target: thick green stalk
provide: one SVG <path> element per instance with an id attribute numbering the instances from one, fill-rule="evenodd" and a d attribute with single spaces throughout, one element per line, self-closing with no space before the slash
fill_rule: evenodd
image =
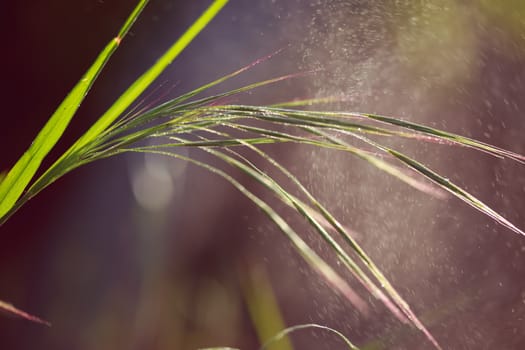
<path id="1" fill-rule="evenodd" d="M 72 168 L 71 164 L 75 164 L 80 161 L 77 152 L 94 140 L 112 124 L 153 82 L 211 21 L 229 1 L 227 0 L 215 0 L 207 9 L 159 59 L 156 63 L 137 79 L 91 127 L 88 131 L 79 138 L 29 189 L 21 199 L 20 196 L 36 171 L 41 161 L 35 167 L 30 169 L 32 172 L 25 182 L 13 185 L 9 174 L 0 184 L 0 226 L 27 201 Z M 142 0 L 122 28 L 118 35 L 99 56 L 104 58 L 104 64 L 119 44 L 123 36 L 128 32 L 131 25 L 148 1 Z M 7 199 L 3 201 L 2 188 L 8 195 Z M 82 82 L 87 78 L 85 77 L 80 81 Z"/>
<path id="2" fill-rule="evenodd" d="M 37 135 L 29 148 L 14 165 L 0 184 L 0 218 L 3 218 L 13 207 L 35 174 L 44 159 L 61 137 L 66 128 L 98 76 L 111 56 L 118 47 L 122 39 L 128 32 L 134 22 L 148 2 L 148 0 L 141 0 L 127 20 L 119 32 L 118 36 L 109 42 L 96 59 L 93 64 L 70 92 Z"/>

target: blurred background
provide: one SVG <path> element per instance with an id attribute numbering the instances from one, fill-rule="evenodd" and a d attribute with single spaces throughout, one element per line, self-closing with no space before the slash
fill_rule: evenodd
<path id="1" fill-rule="evenodd" d="M 0 349 L 194 349 L 221 345 L 256 350 L 262 340 L 286 326 L 314 322 L 336 328 L 364 349 L 431 349 L 421 334 L 404 328 L 374 299 L 367 315 L 360 314 L 303 262 L 283 235 L 247 200 L 224 180 L 180 161 L 136 154 L 97 162 L 74 171 L 43 191 L 0 228 L 0 298 L 53 323 L 51 328 L 0 314 Z M 283 52 L 214 91 L 289 73 L 314 69 L 316 73 L 237 97 L 231 102 L 265 104 L 298 98 L 336 96 L 342 102 L 319 108 L 380 113 L 434 126 L 525 154 L 525 98 L 525 5 L 520 2 L 441 0 L 428 1 L 232 0 L 211 24 L 168 69 L 141 104 L 154 105 L 210 81 L 283 48 Z M 440 199 L 419 193 L 347 154 L 289 145 L 266 148 L 303 181 L 312 192 L 352 231 L 445 349 L 524 349 L 525 343 L 525 240 L 455 199 Z M 28 147 L 35 135 L 106 43 L 111 40 L 135 4 L 131 1 L 92 0 L 8 1 L 0 13 L 3 76 L 1 98 L 3 110 L 0 144 L 0 170 L 7 170 Z M 44 164 L 50 164 L 190 25 L 210 2 L 152 0 L 93 88 L 58 146 Z M 477 196 L 521 228 L 525 228 L 525 170 L 522 165 L 454 146 L 391 141 L 395 146 L 438 171 Z M 344 349 L 344 343 L 325 332 L 304 330 L 270 349 Z M 298 217 L 289 220 L 326 259 L 333 261 L 330 251 Z M 272 198 L 238 174 L 231 172 L 264 198 Z M 187 154 L 206 160 L 205 156 L 190 149 Z"/>

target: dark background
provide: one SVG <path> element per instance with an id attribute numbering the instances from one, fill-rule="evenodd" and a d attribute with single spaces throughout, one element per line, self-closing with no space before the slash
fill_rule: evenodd
<path id="1" fill-rule="evenodd" d="M 245 199 L 221 179 L 178 161 L 126 156 L 91 164 L 65 176 L 33 199 L 0 228 L 0 298 L 52 322 L 51 329 L 6 315 L 0 318 L 0 349 L 188 349 L 224 345 L 249 349 L 258 347 L 257 333 L 246 306 L 246 285 L 258 271 L 267 271 L 286 325 L 313 322 L 332 326 L 363 346 L 382 341 L 387 349 L 425 349 L 431 347 L 417 332 L 407 332 L 376 302 L 372 302 L 370 316 L 359 315 L 346 300 L 338 296 L 303 263 L 283 236 Z M 382 113 L 436 126 L 525 154 L 523 100 L 525 72 L 524 8 L 517 3 L 498 5 L 486 0 L 470 6 L 463 1 L 400 2 L 362 1 L 233 1 L 170 67 L 143 103 L 153 104 L 196 87 L 284 47 L 285 51 L 222 88 L 303 70 L 322 69 L 318 74 L 238 97 L 237 102 L 262 104 L 302 97 L 341 96 L 345 101 L 329 108 Z M 299 147 L 270 148 L 356 235 L 445 349 L 522 349 L 525 345 L 525 240 L 454 199 L 437 200 L 408 188 L 347 155 Z M 0 169 L 7 170 L 26 149 L 44 123 L 100 51 L 115 34 L 135 4 L 130 1 L 57 1 L 6 2 L 0 16 L 2 39 L 2 123 L 0 143 Z M 106 68 L 61 141 L 46 162 L 46 166 L 70 145 L 114 100 L 207 6 L 207 1 L 184 2 L 153 0 Z M 391 141 L 472 192 L 521 228 L 525 227 L 525 174 L 523 166 L 455 147 Z M 151 162 L 169 171 L 170 204 L 155 211 L 142 207 L 132 184 Z M 341 343 L 322 333 L 305 331 L 293 339 L 297 349 L 343 349 Z M 330 254 L 297 219 L 291 219 L 327 258 Z M 264 277 L 253 284 L 263 289 Z"/>

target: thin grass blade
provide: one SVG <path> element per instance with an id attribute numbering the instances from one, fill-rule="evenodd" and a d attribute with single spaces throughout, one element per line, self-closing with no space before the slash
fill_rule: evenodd
<path id="1" fill-rule="evenodd" d="M 157 62 L 135 81 L 100 118 L 72 147 L 70 151 L 78 150 L 97 137 L 113 123 L 153 82 L 193 40 L 210 22 L 220 11 L 226 4 L 229 0 L 215 0 L 204 12 L 183 34 L 157 61 Z"/>
<path id="2" fill-rule="evenodd" d="M 379 115 L 362 113 L 362 115 L 370 119 L 416 131 L 434 138 L 442 139 L 461 145 L 473 148 L 497 156 L 512 159 L 525 165 L 525 156 L 488 144 L 466 137 L 430 127 L 423 125 L 389 117 Z"/>
<path id="3" fill-rule="evenodd" d="M 441 199 L 445 198 L 444 192 L 434 187 L 415 178 L 398 167 L 384 160 L 372 153 L 351 145 L 318 129 L 306 126 L 300 128 L 306 130 L 310 133 L 318 136 L 322 136 L 325 140 L 319 138 L 311 139 L 306 137 L 293 135 L 269 129 L 234 124 L 226 121 L 224 124 L 242 130 L 250 131 L 259 134 L 266 135 L 279 142 L 286 140 L 290 142 L 295 142 L 303 144 L 308 144 L 324 148 L 334 149 L 351 153 L 367 161 L 374 166 L 412 187 L 420 191 Z"/>
<path id="4" fill-rule="evenodd" d="M 223 178 L 229 182 L 244 195 L 253 202 L 273 221 L 291 242 L 300 254 L 310 266 L 324 278 L 326 282 L 330 284 L 349 300 L 352 301 L 357 308 L 362 311 L 366 310 L 366 306 L 361 299 L 340 275 L 313 250 L 274 209 L 265 202 L 256 196 L 230 175 L 219 169 L 210 165 L 182 155 L 161 150 L 145 149 L 138 147 L 133 149 L 121 150 L 123 152 L 145 152 L 169 156 L 184 160 L 203 168 Z"/>
<path id="5" fill-rule="evenodd" d="M 387 151 L 402 162 L 411 168 L 420 173 L 452 194 L 463 201 L 491 218 L 500 224 L 506 227 L 516 233 L 525 236 L 525 232 L 520 229 L 480 200 L 448 179 L 440 175 L 421 163 L 395 150 L 387 148 Z"/>
<path id="6" fill-rule="evenodd" d="M 352 343 L 345 335 L 338 331 L 332 328 L 325 326 L 317 324 L 305 324 L 293 326 L 285 329 L 277 334 L 260 347 L 260 350 L 264 350 L 268 348 L 268 346 L 275 342 L 279 341 L 291 333 L 301 330 L 310 329 L 318 329 L 327 331 L 336 335 L 344 342 L 348 349 L 355 350 L 359 350 L 359 348 Z"/>
<path id="7" fill-rule="evenodd" d="M 25 312 L 17 308 L 11 304 L 6 302 L 0 301 L 0 310 L 8 313 L 25 319 L 33 322 L 42 324 L 48 326 L 52 326 L 49 322 L 32 315 Z"/>
<path id="8" fill-rule="evenodd" d="M 270 177 L 256 167 L 246 159 L 244 159 L 265 181 L 263 181 L 257 176 L 254 177 L 267 187 L 275 192 L 277 190 L 285 202 L 290 202 L 298 212 L 305 216 L 310 223 L 337 254 L 340 259 L 349 269 L 369 292 L 384 303 L 389 310 L 402 321 L 408 320 L 425 335 L 435 348 L 441 349 L 440 345 L 420 320 L 412 311 L 406 302 L 370 258 L 359 245 L 334 218 L 309 192 L 290 172 L 268 155 L 251 145 L 247 144 L 245 145 L 253 150 L 276 167 L 295 183 L 314 205 L 320 210 L 322 214 L 343 237 L 346 241 L 358 255 L 394 301 L 395 305 L 384 294 L 368 277 L 354 261 L 330 235 L 311 213 L 311 209 L 286 191 Z M 245 166 L 232 159 L 227 157 L 219 152 L 211 150 L 205 150 L 234 165 L 253 176 Z M 266 181 L 271 185 L 273 186 L 269 186 Z"/>
<path id="9" fill-rule="evenodd" d="M 525 237 L 525 232 L 513 224 L 508 220 L 477 198 L 448 179 L 442 176 L 423 164 L 404 154 L 386 146 L 377 143 L 361 135 L 353 135 L 356 137 L 381 150 L 390 154 L 399 160 L 405 165 L 419 173 L 464 202 L 493 219 L 495 221 L 514 232 Z"/>
<path id="10" fill-rule="evenodd" d="M 329 127 L 351 131 L 356 131 L 360 132 L 385 136 L 396 136 L 410 138 L 414 138 L 428 141 L 433 140 L 440 142 L 456 144 L 472 148 L 499 157 L 508 158 L 521 163 L 525 163 L 525 156 L 479 141 L 459 135 L 423 125 L 406 121 L 400 119 L 373 114 L 361 113 L 330 112 L 314 111 L 308 111 L 283 108 L 279 105 L 266 107 L 254 106 L 237 106 L 240 111 L 258 111 L 274 117 L 280 115 L 293 120 L 302 120 L 306 122 L 318 124 L 310 126 Z M 410 132 L 405 132 L 381 128 L 376 126 L 361 124 L 355 122 L 356 119 L 369 120 L 402 128 Z M 423 135 L 429 136 L 427 138 L 420 137 Z M 298 102 L 299 106 L 303 101 Z M 350 122 L 352 118 L 354 121 Z"/>

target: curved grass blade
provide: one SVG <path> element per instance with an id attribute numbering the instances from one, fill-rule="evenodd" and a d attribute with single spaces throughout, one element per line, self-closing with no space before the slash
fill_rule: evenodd
<path id="1" fill-rule="evenodd" d="M 221 152 L 206 148 L 201 148 L 202 150 L 212 154 L 230 165 L 246 173 L 271 191 L 286 204 L 290 205 L 301 214 L 305 216 L 314 227 L 338 254 L 339 257 L 342 257 L 341 261 L 352 271 L 365 287 L 367 287 L 375 296 L 382 295 L 381 291 L 368 278 L 359 267 L 333 239 L 329 234 L 309 212 L 295 200 L 295 197 L 290 194 L 269 176 L 259 169 L 247 159 L 230 150 L 230 152 L 239 157 L 248 165 L 244 164 L 233 158 Z M 361 313 L 368 314 L 368 308 L 363 300 L 353 291 L 346 290 L 344 294 Z M 403 321 L 403 316 L 389 303 L 386 297 L 385 305 L 393 307 L 390 310 Z M 322 270 L 322 265 L 317 269 Z"/>
<path id="2" fill-rule="evenodd" d="M 407 304 L 395 290 L 369 258 L 359 247 L 355 241 L 351 240 L 345 232 L 342 232 L 347 240 L 349 239 L 352 246 L 360 255 L 376 277 L 390 294 L 396 302 L 397 306 L 402 310 L 404 315 L 419 329 L 423 332 L 434 345 L 439 349 L 439 345 L 424 326 L 410 309 Z M 343 261 L 347 264 L 353 264 L 351 260 L 342 249 L 338 246 L 309 213 L 309 211 L 302 203 L 291 196 L 270 178 L 256 167 L 251 165 L 264 179 L 273 184 L 274 188 L 269 187 L 265 181 L 255 176 L 260 182 L 264 184 L 275 192 L 276 187 L 284 195 L 285 199 L 293 204 L 299 212 L 308 218 L 311 224 L 316 228 L 338 253 L 340 257 L 344 257 Z M 394 314 L 398 314 L 398 310 L 392 307 L 389 300 L 380 293 L 374 292 L 374 284 L 369 280 L 363 281 L 363 277 L 368 278 L 364 274 L 357 272 L 357 277 L 372 293 L 380 298 L 389 308 Z M 306 194 L 316 203 L 318 207 L 320 206 L 299 182 L 288 172 L 272 159 L 261 151 L 249 144 L 243 144 L 254 150 L 278 167 L 290 178 L 295 181 Z M 204 150 L 215 155 L 246 172 L 253 176 L 248 169 L 234 160 L 218 152 L 208 149 Z M 321 207 L 325 216 L 330 215 L 325 209 Z M 354 264 L 351 269 L 356 274 L 356 267 Z M 332 216 L 327 218 L 333 222 L 335 220 Z M 208 129 L 206 131 L 213 132 L 217 134 L 222 134 Z M 251 164 L 248 160 L 244 159 L 245 162 Z M 239 138 L 238 142 L 243 142 Z M 338 229 L 341 230 L 341 224 Z"/>
<path id="3" fill-rule="evenodd" d="M 337 245 L 311 214 L 311 210 L 298 200 L 283 189 L 270 178 L 261 171 L 252 165 L 252 167 L 262 179 L 255 175 L 248 169 L 234 160 L 218 152 L 208 149 L 203 149 L 215 155 L 255 177 L 262 183 L 275 192 L 280 191 L 281 196 L 285 201 L 292 205 L 302 214 L 307 217 L 310 222 L 321 234 L 338 254 L 342 260 L 358 278 L 364 286 L 383 302 L 390 310 L 402 320 L 408 319 L 427 336 L 430 341 L 438 348 L 440 347 L 424 326 L 410 309 L 407 304 L 395 290 L 371 260 L 357 244 L 345 231 L 339 223 L 335 223 L 335 219 L 313 198 L 299 182 L 299 181 L 266 154 L 254 147 L 248 142 L 241 139 L 211 140 L 203 139 L 203 141 L 196 142 L 194 141 L 182 141 L 177 145 L 183 145 L 186 143 L 191 146 L 199 145 L 214 146 L 226 146 L 240 143 L 256 151 L 266 159 L 283 171 L 287 176 L 300 186 L 302 190 L 316 206 L 320 209 L 323 214 L 345 238 L 359 255 L 364 262 L 389 293 L 403 314 L 400 315 L 398 310 L 391 302 L 368 278 L 353 261 L 346 254 L 342 248 Z M 287 137 L 293 137 L 297 141 L 313 142 L 308 139 L 294 137 L 289 135 L 284 135 Z M 336 139 L 328 139 L 333 143 L 339 146 L 352 147 L 333 140 Z M 160 146 L 150 146 L 154 148 L 172 146 L 175 144 L 164 144 Z M 228 137 L 227 134 L 221 133 L 206 129 L 206 131 L 213 132 Z M 262 130 L 253 128 L 249 131 L 256 132 Z M 317 135 L 328 137 L 328 135 L 318 132 Z M 232 124 L 222 124 L 235 127 L 237 126 Z M 282 132 L 277 135 L 283 136 Z M 270 136 L 275 137 L 276 133 Z M 240 126 L 239 130 L 245 126 Z M 247 159 L 243 159 L 248 163 Z M 358 154 L 363 157 L 361 153 Z"/>
<path id="4" fill-rule="evenodd" d="M 525 156 L 479 141 L 470 138 L 419 124 L 384 116 L 372 114 L 361 113 L 361 115 L 367 118 L 389 124 L 416 131 L 438 139 L 442 139 L 461 145 L 480 150 L 493 155 L 496 156 L 512 159 L 525 165 Z"/>
<path id="5" fill-rule="evenodd" d="M 280 199 L 286 204 L 293 208 L 306 218 L 313 227 L 320 233 L 322 237 L 336 252 L 338 256 L 345 265 L 370 292 L 376 296 L 381 294 L 380 291 L 359 267 L 333 239 L 327 231 L 311 213 L 308 209 L 301 205 L 301 203 L 293 196 L 285 190 L 269 176 L 259 169 L 245 158 L 235 153 L 234 154 L 243 160 L 249 165 L 246 165 L 223 153 L 207 149 L 203 149 L 233 166 L 243 171 L 258 181 L 274 193 Z M 368 314 L 368 308 L 363 300 L 354 292 L 346 296 L 359 311 L 364 314 Z M 403 316 L 393 307 L 391 311 L 403 321 Z"/>
<path id="6" fill-rule="evenodd" d="M 322 214 L 342 236 L 345 240 L 359 256 L 364 264 L 366 265 L 394 301 L 396 306 L 384 294 L 368 277 L 331 236 L 310 212 L 309 208 L 304 206 L 304 204 L 286 191 L 270 177 L 256 167 L 249 160 L 244 159 L 256 172 L 274 186 L 270 187 L 257 177 L 255 178 L 275 192 L 275 190 L 280 191 L 282 197 L 293 205 L 298 212 L 305 216 L 310 223 L 337 254 L 340 259 L 356 277 L 367 290 L 384 303 L 389 310 L 402 321 L 408 320 L 427 337 L 427 339 L 438 349 L 442 348 L 425 326 L 413 312 L 406 302 L 370 258 L 353 238 L 348 234 L 344 228 L 309 192 L 300 182 L 300 181 L 271 157 L 253 146 L 247 144 L 246 146 L 255 151 L 286 175 L 289 179 L 293 181 L 316 207 L 320 210 Z M 217 156 L 253 176 L 249 170 L 244 165 L 217 152 L 206 149 L 205 150 Z"/>
<path id="7" fill-rule="evenodd" d="M 295 206 L 298 211 L 305 215 L 318 231 L 321 232 L 327 241 L 331 242 L 333 248 L 338 252 L 339 256 L 344 256 L 343 262 L 347 264 L 352 264 L 351 271 L 358 271 L 357 274 L 361 281 L 366 278 L 366 282 L 361 282 L 377 297 L 385 303 L 393 313 L 399 315 L 398 311 L 382 293 L 366 276 L 345 253 L 331 238 L 310 214 L 308 213 L 308 209 L 293 197 L 289 195 L 272 180 L 267 177 L 261 177 L 262 172 L 256 173 L 232 159 L 224 155 L 206 148 L 205 150 L 219 157 L 229 163 L 247 172 L 271 189 L 275 192 L 280 190 L 281 197 L 290 202 Z M 340 224 L 337 227 L 334 223 L 334 227 L 342 232 L 350 242 L 354 250 L 358 252 L 365 263 L 386 289 L 396 302 L 396 305 L 402 310 L 404 315 L 419 329 L 422 330 L 432 343 L 439 349 L 439 346 L 426 329 L 413 313 L 408 306 L 386 279 L 379 270 L 359 247 L 356 242 L 350 239 Z M 314 200 L 316 205 L 323 210 L 323 215 L 332 222 L 336 220 L 323 208 Z M 151 149 L 144 148 L 136 150 L 151 151 Z M 288 176 L 298 182 L 291 174 L 287 173 Z M 168 145 L 162 145 L 159 147 L 164 147 Z M 310 194 L 310 199 L 314 198 Z M 242 140 L 236 140 L 242 143 Z M 307 191 L 302 187 L 303 191 Z M 401 316 L 401 320 L 405 319 Z M 246 143 L 243 144 L 250 146 Z"/>
<path id="8" fill-rule="evenodd" d="M 101 71 L 128 31 L 148 1 L 140 1 L 119 32 L 118 36 L 113 39 L 102 51 L 88 70 L 63 101 L 38 134 L 27 151 L 22 156 L 8 173 L 4 180 L 0 184 L 0 219 L 11 209 L 18 200 L 40 166 L 41 162 L 59 140 L 74 115 Z"/>
<path id="9" fill-rule="evenodd" d="M 268 107 L 240 105 L 222 105 L 224 106 L 210 107 L 215 109 L 217 113 L 224 113 L 230 115 L 242 117 L 250 117 L 262 120 L 284 124 L 304 126 L 312 126 L 332 128 L 338 130 L 343 130 L 368 133 L 385 136 L 401 136 L 402 133 L 361 123 L 351 122 L 347 120 L 350 118 L 326 118 L 324 112 L 317 112 L 287 109 L 283 109 Z M 355 117 L 356 116 L 348 114 L 347 116 Z M 339 117 L 344 114 L 338 114 Z"/>
<path id="10" fill-rule="evenodd" d="M 421 174 L 439 186 L 490 217 L 504 226 L 521 235 L 525 235 L 523 231 L 510 222 L 477 198 L 445 178 L 434 172 L 422 164 L 407 156 L 390 148 L 381 145 L 363 136 L 357 135 L 356 132 L 362 132 L 365 130 L 357 128 L 355 124 L 344 121 L 336 121 L 334 127 L 336 130 L 338 126 L 344 126 L 343 130 L 373 146 L 391 155 L 400 160 L 410 168 Z M 374 116 L 372 118 L 427 134 L 431 136 L 445 139 L 454 143 L 474 148 L 481 151 L 487 152 L 496 156 L 505 157 L 521 162 L 525 157 L 515 153 L 508 151 L 470 139 L 435 129 L 430 128 L 413 123 L 409 123 L 393 118 Z M 320 121 L 316 114 L 312 119 L 307 111 L 300 115 L 310 121 Z M 334 123 L 333 119 L 327 118 L 323 124 Z M 287 116 L 295 117 L 296 113 L 291 114 L 287 114 Z M 347 130 L 348 125 L 355 130 Z M 391 174 L 397 176 L 393 168 Z"/>
<path id="11" fill-rule="evenodd" d="M 337 130 L 342 130 L 348 132 L 353 135 L 391 155 L 400 160 L 412 169 L 428 178 L 439 186 L 495 220 L 506 227 L 519 234 L 525 235 L 525 233 L 482 202 L 450 181 L 427 168 L 423 165 L 408 157 L 387 147 L 384 147 L 363 136 L 356 135 L 356 132 L 368 132 L 375 133 L 376 130 L 372 130 L 360 128 L 358 124 L 353 123 L 349 123 L 343 120 L 334 120 L 330 118 L 323 118 L 319 117 L 319 112 L 315 112 L 313 116 L 308 112 L 301 112 L 300 117 L 308 122 L 313 122 L 313 126 L 327 127 L 328 125 Z M 503 156 L 518 161 L 523 158 L 523 156 L 469 139 L 437 130 L 417 125 L 417 131 L 425 132 L 433 136 L 444 136 L 448 140 L 453 141 L 458 144 L 465 145 L 498 156 Z M 270 115 L 274 109 L 257 107 L 241 106 L 241 112 L 247 111 L 250 112 L 250 116 L 255 116 L 258 110 L 261 114 L 260 119 L 275 121 L 275 117 Z M 397 125 L 405 125 L 405 123 L 396 119 L 383 117 L 379 120 L 385 120 Z M 402 175 L 393 168 L 389 172 L 401 179 Z M 299 112 L 288 113 L 288 110 L 284 110 L 287 114 L 284 116 L 294 118 Z M 414 123 L 406 123 L 413 129 L 415 128 Z M 280 114 L 284 111 L 279 109 Z M 319 125 L 320 121 L 323 125 Z"/>
<path id="12" fill-rule="evenodd" d="M 343 263 L 354 275 L 363 286 L 378 299 L 382 301 L 389 310 L 402 322 L 406 322 L 407 318 L 401 313 L 391 301 L 368 277 L 359 266 L 331 236 L 320 222 L 316 211 L 291 194 L 279 185 L 273 178 L 269 176 L 244 157 L 230 150 L 234 154 L 245 162 L 251 169 L 245 165 L 226 155 L 209 149 L 204 150 L 220 158 L 252 176 L 282 199 L 284 203 L 292 207 L 304 216 L 336 253 L 338 257 Z M 279 170 L 299 188 L 322 214 L 320 216 L 324 219 L 329 219 L 328 223 L 339 233 L 340 229 L 347 239 L 350 239 L 352 249 L 357 252 L 367 265 L 375 266 L 353 238 L 352 239 L 346 230 L 337 221 L 338 227 L 335 225 L 336 220 L 309 192 L 294 175 L 267 154 L 259 149 L 249 144 L 243 144 L 255 152 Z M 383 286 L 386 279 L 381 273 L 378 278 Z M 254 176 L 251 170 L 253 170 L 258 174 Z"/>
<path id="13" fill-rule="evenodd" d="M 404 172 L 398 167 L 382 159 L 376 155 L 357 147 L 352 146 L 345 142 L 314 128 L 305 126 L 300 128 L 316 135 L 321 136 L 331 142 L 326 142 L 319 139 L 310 139 L 305 137 L 293 135 L 268 129 L 254 127 L 242 125 L 236 125 L 227 122 L 222 124 L 242 130 L 250 131 L 259 134 L 266 135 L 279 142 L 286 140 L 303 144 L 308 144 L 320 147 L 333 149 L 348 152 L 355 155 L 394 177 L 412 187 L 420 191 L 441 199 L 445 198 L 444 192 L 418 180 L 412 176 Z"/>
<path id="14" fill-rule="evenodd" d="M 399 319 L 405 323 L 407 319 L 418 329 L 420 330 L 436 349 L 441 349 L 439 344 L 415 314 L 411 310 L 409 306 L 394 288 L 378 268 L 357 243 L 331 215 L 315 199 L 292 174 L 270 157 L 263 152 L 250 145 L 246 145 L 255 150 L 267 160 L 282 171 L 288 177 L 298 185 L 301 189 L 309 198 L 322 212 L 326 219 L 333 223 L 333 227 L 341 233 L 345 239 L 359 255 L 370 270 L 389 294 L 392 298 L 399 309 L 388 299 L 380 289 L 375 286 L 375 285 L 360 268 L 332 238 L 318 222 L 316 218 L 311 214 L 309 209 L 303 205 L 303 203 L 287 192 L 270 177 L 260 170 L 247 160 L 243 158 L 257 173 L 270 183 L 273 184 L 273 187 L 268 186 L 265 182 L 260 180 L 256 175 L 255 178 L 275 192 L 277 188 L 285 202 L 289 200 L 296 210 L 306 217 L 308 220 L 337 254 L 340 259 L 350 270 L 362 284 L 370 292 L 377 298 L 382 301 L 387 308 Z M 253 176 L 251 171 L 233 159 L 214 151 L 205 149 L 207 151 L 217 156 Z"/>
<path id="15" fill-rule="evenodd" d="M 361 299 L 340 275 L 313 250 L 272 207 L 248 190 L 239 182 L 230 175 L 219 169 L 210 165 L 182 155 L 166 151 L 139 147 L 130 149 L 124 149 L 120 152 L 133 152 L 150 153 L 164 155 L 184 160 L 203 168 L 223 178 L 229 182 L 244 195 L 253 202 L 273 221 L 291 242 L 307 263 L 316 271 L 331 285 L 350 301 L 353 301 L 355 306 L 364 313 L 366 309 L 366 305 Z"/>
<path id="16" fill-rule="evenodd" d="M 361 135 L 354 135 L 354 136 L 383 151 L 390 154 L 399 160 L 405 165 L 421 174 L 439 186 L 464 202 L 493 219 L 495 221 L 514 232 L 523 236 L 525 236 L 525 232 L 520 229 L 480 200 L 448 179 L 440 175 L 421 163 L 410 157 L 389 147 L 381 145 Z"/>
<path id="17" fill-rule="evenodd" d="M 312 324 L 305 324 L 293 326 L 285 329 L 277 334 L 260 347 L 260 350 L 264 350 L 268 348 L 269 345 L 280 340 L 285 337 L 291 333 L 301 330 L 310 329 L 319 329 L 327 331 L 332 333 L 336 335 L 344 342 L 348 349 L 355 350 L 359 350 L 359 348 L 352 343 L 349 339 L 340 332 L 334 329 L 329 327 L 311 323 Z"/>
<path id="18" fill-rule="evenodd" d="M 473 139 L 423 125 L 385 116 L 363 113 L 327 112 L 301 110 L 281 108 L 272 106 L 268 107 L 250 106 L 231 106 L 237 107 L 239 112 L 243 111 L 257 113 L 255 112 L 263 113 L 275 117 L 279 115 L 290 119 L 292 123 L 296 123 L 300 120 L 310 123 L 317 123 L 317 125 L 312 124 L 311 126 L 326 127 L 331 127 L 336 129 L 343 130 L 367 133 L 373 133 L 384 136 L 397 136 L 409 138 L 416 138 L 425 141 L 434 140 L 439 142 L 450 143 L 468 147 L 499 157 L 508 158 L 521 163 L 525 163 L 525 156 L 479 141 Z M 403 132 L 381 128 L 374 126 L 350 122 L 349 119 L 358 119 L 375 121 L 393 126 L 400 127 L 411 132 Z M 420 137 L 422 134 L 429 138 Z"/>
<path id="19" fill-rule="evenodd" d="M 384 151 L 405 163 L 412 169 L 424 175 L 435 183 L 452 193 L 464 198 L 470 204 L 482 211 L 486 214 L 498 220 L 503 220 L 500 216 L 481 202 L 480 202 L 457 186 L 449 183 L 448 180 L 432 172 L 421 164 L 393 150 L 379 145 L 381 150 Z M 316 114 L 314 119 L 307 119 L 307 121 L 312 121 L 315 125 L 322 124 L 321 126 L 325 128 L 328 127 L 338 130 L 341 123 L 340 121 L 334 126 L 331 119 L 320 119 Z M 244 106 L 238 115 L 240 117 L 254 117 L 257 111 L 269 112 L 267 108 L 252 107 L 246 115 Z M 417 320 L 415 316 L 410 310 L 406 304 L 399 298 L 398 305 L 407 315 L 412 321 Z M 232 139 L 228 141 L 223 140 L 219 141 L 200 141 L 203 142 L 209 142 L 208 146 L 213 146 L 212 142 L 216 142 L 215 145 L 220 146 L 227 146 L 236 142 Z M 340 141 L 318 130 L 316 135 L 323 135 L 333 143 L 343 146 L 347 146 Z M 227 113 L 228 106 L 222 106 L 218 109 L 223 113 Z M 351 125 L 353 131 L 362 131 L 357 124 Z M 515 226 L 507 222 L 501 222 L 511 229 L 517 229 Z M 307 128 L 306 126 L 305 130 L 316 131 L 313 127 Z M 268 120 L 268 113 L 261 119 Z M 379 146 L 370 140 L 368 142 L 377 147 Z M 395 292 L 392 286 L 387 286 L 384 288 L 391 289 Z M 346 127 L 348 126 L 345 121 L 342 125 Z M 356 135 L 351 133 L 345 129 L 346 132 L 351 135 Z M 272 137 L 276 137 L 277 133 L 273 133 Z M 246 141 L 245 145 L 250 143 Z M 241 139 L 240 143 L 244 143 Z M 307 118 L 310 115 L 306 114 Z M 250 130 L 255 132 L 255 129 Z M 357 137 L 364 138 L 357 135 Z M 312 142 L 310 139 L 308 142 Z M 207 146 L 204 143 L 202 145 Z M 198 143 L 193 145 L 198 145 Z"/>
<path id="20" fill-rule="evenodd" d="M 518 234 L 525 236 L 525 232 L 524 232 L 487 205 L 465 190 L 455 184 L 448 179 L 443 177 L 421 163 L 395 150 L 387 148 L 387 151 L 395 157 L 411 168 L 417 171 L 437 184 L 451 193 L 458 198 L 478 210 L 490 217 L 497 222 Z"/>

